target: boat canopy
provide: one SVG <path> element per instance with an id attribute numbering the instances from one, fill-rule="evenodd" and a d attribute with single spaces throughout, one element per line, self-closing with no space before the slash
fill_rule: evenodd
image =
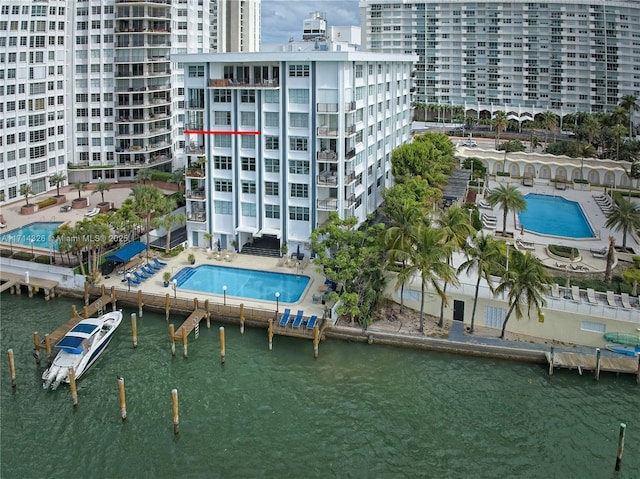
<path id="1" fill-rule="evenodd" d="M 122 263 L 126 263 L 132 258 L 146 249 L 146 245 L 138 241 L 134 241 L 117 250 L 106 257 L 107 260 L 111 260 L 115 262 Z"/>
<path id="2" fill-rule="evenodd" d="M 90 335 L 91 334 L 98 328 L 98 325 L 90 323 L 87 323 L 81 322 L 71 329 L 70 333 L 82 333 Z"/>
<path id="3" fill-rule="evenodd" d="M 66 352 L 73 354 L 80 354 L 84 351 L 81 346 L 86 337 L 80 336 L 74 336 L 68 335 L 58 342 L 56 346 L 60 348 Z"/>

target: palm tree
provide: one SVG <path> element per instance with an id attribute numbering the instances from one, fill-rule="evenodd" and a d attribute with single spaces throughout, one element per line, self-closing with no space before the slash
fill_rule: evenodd
<path id="1" fill-rule="evenodd" d="M 581 163 L 580 178 L 584 181 L 584 157 L 591 157 L 595 156 L 595 149 L 591 143 L 580 143 L 577 147 L 577 151 L 580 155 Z"/>
<path id="2" fill-rule="evenodd" d="M 506 224 L 508 211 L 514 211 L 514 213 L 526 210 L 526 202 L 521 192 L 517 188 L 516 186 L 509 184 L 501 184 L 496 188 L 492 189 L 487 198 L 487 200 L 492 207 L 499 205 L 503 211 L 503 235 L 506 235 Z"/>
<path id="3" fill-rule="evenodd" d="M 73 190 L 77 190 L 78 192 L 78 199 L 81 199 L 81 193 L 87 189 L 87 185 L 81 181 L 78 181 L 74 182 L 70 189 Z"/>
<path id="4" fill-rule="evenodd" d="M 492 294 L 494 293 L 494 289 L 491 277 L 494 265 L 499 264 L 502 256 L 500 245 L 491 235 L 486 235 L 480 232 L 472 241 L 471 245 L 468 245 L 465 252 L 468 259 L 459 266 L 458 273 L 465 271 L 467 274 L 476 269 L 478 274 L 477 278 L 471 319 L 470 334 L 474 333 L 474 321 L 481 278 L 484 278 L 487 283 Z"/>
<path id="5" fill-rule="evenodd" d="M 551 281 L 551 277 L 540 259 L 533 255 L 528 251 L 523 254 L 516 250 L 511 256 L 510 267 L 495 290 L 497 295 L 508 291 L 507 295 L 509 308 L 503 323 L 500 338 L 504 340 L 506 325 L 511 315 L 515 310 L 516 318 L 520 319 L 523 314 L 522 305 L 527 304 L 527 312 L 530 316 L 532 307 L 534 307 L 538 316 L 541 314 L 541 309 L 546 303 L 544 296 Z"/>
<path id="6" fill-rule="evenodd" d="M 616 240 L 614 236 L 609 236 L 609 246 L 607 252 L 605 273 L 604 276 L 604 281 L 611 285 L 613 264 L 615 259 L 615 242 Z"/>
<path id="7" fill-rule="evenodd" d="M 31 183 L 28 183 L 20 185 L 19 190 L 19 194 L 25 198 L 26 206 L 30 206 L 28 201 L 29 197 L 35 195 L 35 193 L 32 187 Z"/>
<path id="8" fill-rule="evenodd" d="M 626 128 L 620 124 L 617 124 L 610 128 L 610 133 L 614 138 L 616 142 L 616 160 L 619 161 L 620 157 L 620 146 L 621 138 L 626 134 Z"/>
<path id="9" fill-rule="evenodd" d="M 623 240 L 622 247 L 626 252 L 627 235 L 629 231 L 640 229 L 640 209 L 635 205 L 622 197 L 620 197 L 615 201 L 604 225 L 608 228 L 612 228 L 616 231 L 623 230 Z"/>
<path id="10" fill-rule="evenodd" d="M 163 210 L 168 212 L 163 216 L 154 219 L 153 224 L 156 228 L 161 227 L 166 230 L 166 234 L 165 253 L 170 253 L 171 249 L 171 230 L 174 225 L 184 226 L 186 223 L 186 215 L 183 213 L 175 213 L 176 204 L 175 200 L 167 198 Z"/>
<path id="11" fill-rule="evenodd" d="M 585 120 L 581 127 L 581 131 L 591 145 L 593 145 L 595 140 L 599 138 L 601 133 L 602 129 L 601 125 L 597 118 L 593 115 L 588 115 Z"/>
<path id="12" fill-rule="evenodd" d="M 632 139 L 633 137 L 633 112 L 640 111 L 640 105 L 638 102 L 638 97 L 634 95 L 625 95 L 621 100 L 619 106 L 627 110 L 629 115 L 629 138 Z"/>
<path id="13" fill-rule="evenodd" d="M 557 115 L 550 111 L 547 111 L 542 114 L 542 124 L 546 131 L 545 134 L 545 146 L 549 145 L 548 144 L 548 133 L 555 132 L 558 123 L 557 122 Z"/>
<path id="14" fill-rule="evenodd" d="M 105 204 L 104 197 L 104 193 L 109 191 L 110 190 L 110 186 L 107 182 L 103 181 L 100 181 L 96 186 L 95 188 L 91 194 L 100 193 L 101 195 L 101 203 L 99 204 Z"/>
<path id="15" fill-rule="evenodd" d="M 508 121 L 506 113 L 503 111 L 499 111 L 495 113 L 495 114 L 492 120 L 492 126 L 496 129 L 495 146 L 497 148 L 500 138 L 500 133 L 506 129 L 508 125 Z"/>
<path id="16" fill-rule="evenodd" d="M 426 284 L 430 284 L 441 298 L 446 302 L 446 296 L 439 283 L 440 281 L 458 284 L 454 269 L 446 261 L 452 250 L 451 245 L 444 242 L 444 235 L 442 231 L 420 223 L 414 230 L 414 244 L 408 264 L 401 273 L 402 281 L 410 278 L 419 270 L 421 277 L 421 294 L 420 323 L 419 332 L 424 333 L 424 305 L 426 293 Z"/>
<path id="17" fill-rule="evenodd" d="M 443 242 L 451 246 L 451 254 L 446 258 L 447 264 L 451 265 L 453 252 L 462 250 L 466 244 L 468 238 L 472 236 L 476 231 L 469 220 L 469 216 L 465 210 L 458 205 L 454 205 L 441 214 L 436 221 L 436 225 L 443 233 Z M 444 298 L 441 302 L 439 322 L 439 327 L 443 327 L 444 321 L 444 314 L 445 302 Z M 443 291 L 446 296 L 446 291 L 448 283 L 445 281 L 443 287 Z"/>
<path id="18" fill-rule="evenodd" d="M 147 261 L 149 256 L 149 246 L 150 244 L 149 235 L 152 217 L 156 214 L 161 214 L 164 212 L 163 208 L 167 206 L 167 202 L 162 191 L 154 186 L 138 185 L 132 188 L 131 195 L 133 198 L 133 208 L 137 215 L 141 217 L 145 221 L 147 253 Z"/>
<path id="19" fill-rule="evenodd" d="M 185 180 L 185 174 L 184 170 L 175 170 L 172 174 L 169 180 L 170 183 L 174 183 L 178 185 L 178 191 L 182 190 L 181 186 L 184 184 Z"/>
<path id="20" fill-rule="evenodd" d="M 56 188 L 57 194 L 56 192 L 56 197 L 60 197 L 60 186 L 63 182 L 67 180 L 67 178 L 65 174 L 60 172 L 61 173 L 56 173 L 52 175 L 48 178 L 49 180 L 49 185 L 51 186 L 55 186 Z"/>
<path id="21" fill-rule="evenodd" d="M 142 182 L 143 185 L 146 185 L 146 181 L 150 181 L 152 179 L 153 173 L 150 168 L 142 168 L 137 171 L 137 172 L 134 179 L 138 183 Z"/>

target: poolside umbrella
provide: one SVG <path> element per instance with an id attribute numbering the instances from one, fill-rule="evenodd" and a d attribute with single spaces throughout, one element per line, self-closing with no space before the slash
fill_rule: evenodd
<path id="1" fill-rule="evenodd" d="M 299 258 L 300 258 L 300 245 L 298 244 L 297 246 L 296 257 Z"/>

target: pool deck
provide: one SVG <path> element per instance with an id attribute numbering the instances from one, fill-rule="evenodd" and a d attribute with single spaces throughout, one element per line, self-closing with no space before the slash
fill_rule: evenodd
<path id="1" fill-rule="evenodd" d="M 604 272 L 606 265 L 606 257 L 592 254 L 590 250 L 601 250 L 609 246 L 608 237 L 613 236 L 616 240 L 616 245 L 622 245 L 623 235 L 621 231 L 614 231 L 605 227 L 606 217 L 594 199 L 594 195 L 601 195 L 600 191 L 558 190 L 552 186 L 536 184 L 531 187 L 515 184 L 524 195 L 531 193 L 562 197 L 568 200 L 579 203 L 597 238 L 591 239 L 579 239 L 539 234 L 526 230 L 522 234 L 519 223 L 514 223 L 514 216 L 511 211 L 507 216 L 507 231 L 514 232 L 513 245 L 520 250 L 529 249 L 542 260 L 545 265 L 555 270 L 583 273 Z M 581 252 L 581 258 L 575 261 L 564 261 L 550 257 L 547 248 L 548 244 L 553 244 L 577 247 Z M 484 229 L 484 232 L 500 234 L 503 228 L 503 211 L 497 207 L 492 209 L 480 209 L 480 212 L 495 216 L 497 220 L 497 226 L 495 230 Z M 640 252 L 640 245 L 629 233 L 626 244 Z M 497 187 L 500 183 L 491 180 L 488 184 L 489 189 Z M 530 248 L 522 248 L 523 244 Z"/>

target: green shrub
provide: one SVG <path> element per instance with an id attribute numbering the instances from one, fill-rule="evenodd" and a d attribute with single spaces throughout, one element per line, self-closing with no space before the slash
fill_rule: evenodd
<path id="1" fill-rule="evenodd" d="M 0 249 L 0 257 L 11 257 L 12 255 L 12 254 L 11 250 L 5 249 Z"/>
<path id="2" fill-rule="evenodd" d="M 169 254 L 164 253 L 166 254 L 162 255 L 169 258 L 174 257 L 178 255 L 184 251 L 184 247 L 181 245 L 172 249 Z"/>
<path id="3" fill-rule="evenodd" d="M 14 259 L 26 261 L 31 261 L 34 257 L 35 256 L 30 253 L 26 252 L 15 252 L 13 256 Z"/>
<path id="4" fill-rule="evenodd" d="M 41 209 L 49 206 L 54 205 L 58 202 L 57 201 L 55 198 L 47 198 L 47 199 L 37 202 L 37 205 L 39 209 Z"/>
<path id="5" fill-rule="evenodd" d="M 552 245 L 554 244 L 548 246 L 549 251 L 553 254 L 557 256 L 565 258 L 574 259 L 579 257 L 579 250 L 575 248 L 567 246 L 561 245 Z"/>
<path id="6" fill-rule="evenodd" d="M 497 176 L 504 177 L 510 177 L 510 172 L 508 172 L 500 171 L 496 173 Z"/>
<path id="7" fill-rule="evenodd" d="M 34 261 L 37 263 L 44 264 L 50 264 L 51 260 L 50 256 L 46 255 L 39 255 L 41 256 L 37 256 Z"/>
<path id="8" fill-rule="evenodd" d="M 172 175 L 172 173 L 152 169 L 151 172 L 151 180 L 154 181 L 168 182 Z"/>
<path id="9" fill-rule="evenodd" d="M 573 183 L 580 184 L 589 184 L 589 181 L 584 179 L 573 179 Z"/>

